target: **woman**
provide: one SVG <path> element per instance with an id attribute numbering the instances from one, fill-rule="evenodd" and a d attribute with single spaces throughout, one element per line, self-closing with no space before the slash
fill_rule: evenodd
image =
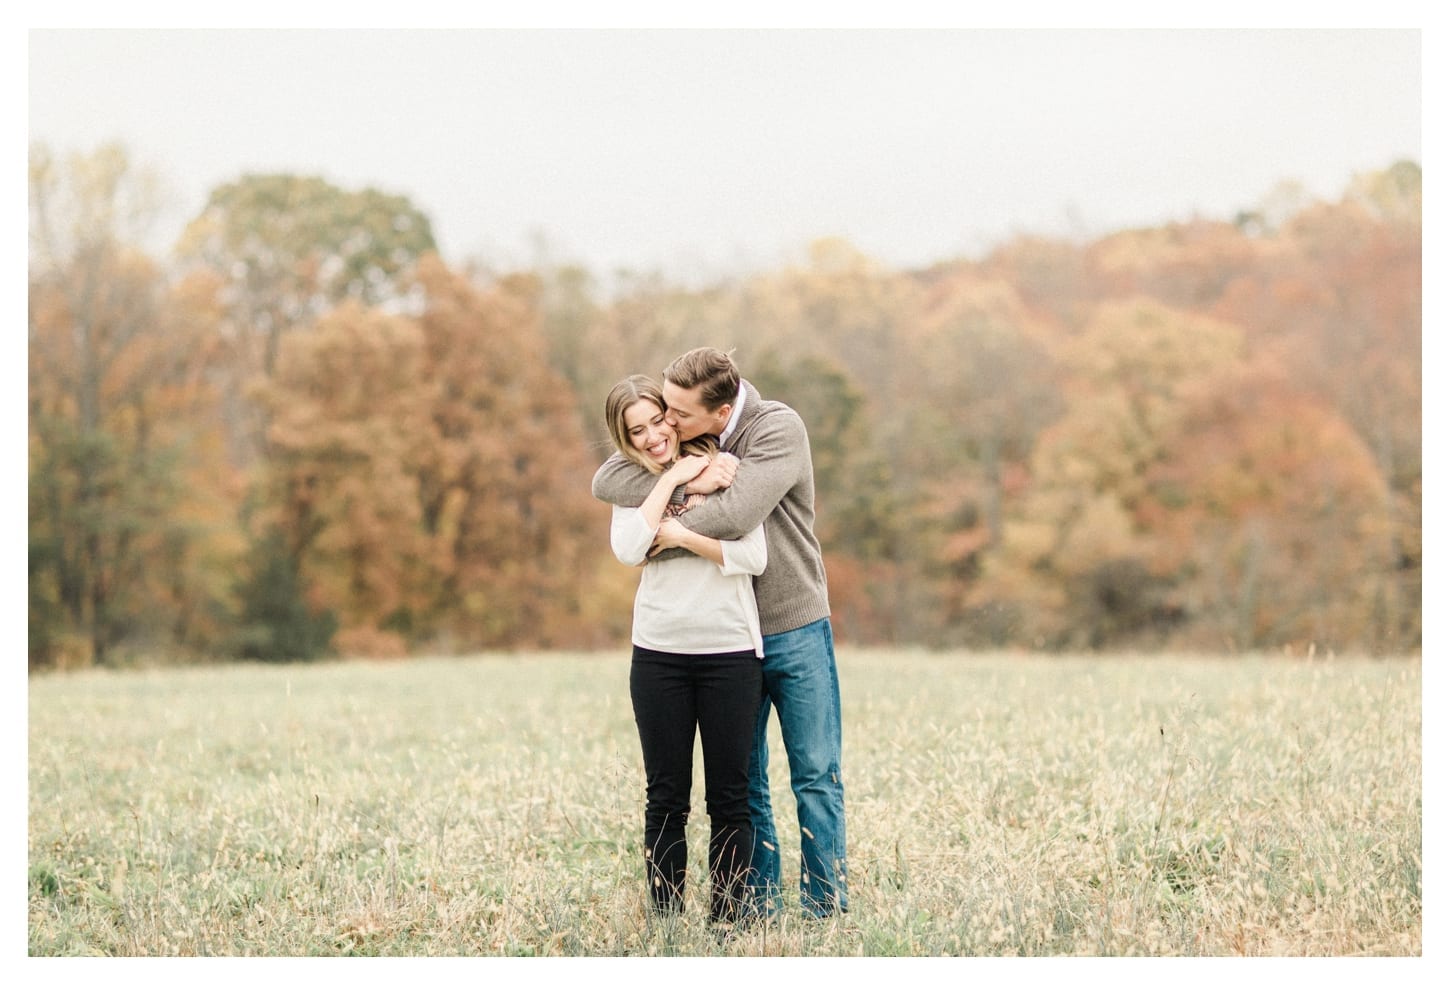
<path id="1" fill-rule="evenodd" d="M 681 907 L 687 857 L 685 830 L 689 812 L 695 731 L 700 732 L 710 823 L 709 861 L 711 920 L 732 923 L 744 914 L 746 879 L 753 840 L 748 801 L 748 770 L 762 688 L 761 665 L 763 649 L 752 579 L 766 568 L 766 543 L 763 525 L 738 541 L 719 541 L 696 534 L 674 519 L 671 494 L 707 467 L 715 448 L 709 439 L 681 450 L 677 432 L 665 422 L 665 403 L 659 384 L 637 374 L 617 383 L 605 400 L 606 422 L 618 452 L 660 477 L 651 493 L 638 508 L 614 507 L 610 542 L 619 561 L 638 566 L 659 549 L 683 546 L 690 554 L 644 563 L 634 607 L 630 691 L 646 770 L 645 857 L 652 903 L 659 912 L 677 912 Z"/>

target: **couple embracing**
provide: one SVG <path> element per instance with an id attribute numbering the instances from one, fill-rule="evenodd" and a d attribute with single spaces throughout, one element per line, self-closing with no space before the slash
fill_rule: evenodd
<path id="1" fill-rule="evenodd" d="M 591 486 L 595 497 L 614 505 L 610 543 L 621 562 L 644 565 L 634 607 L 630 691 L 646 769 L 645 867 L 652 904 L 660 912 L 677 912 L 682 905 L 695 731 L 700 731 L 710 826 L 709 859 L 711 920 L 726 928 L 774 911 L 780 904 L 780 860 L 769 791 L 766 730 L 772 707 L 778 717 L 800 824 L 800 902 L 806 916 L 824 917 L 847 909 L 844 798 L 841 773 L 841 713 L 824 566 L 813 528 L 815 491 L 808 435 L 799 414 L 783 403 L 764 399 L 739 373 L 729 353 L 702 347 L 683 354 L 665 369 L 662 382 L 634 375 L 616 385 L 605 400 L 606 423 L 617 451 L 598 469 Z"/>

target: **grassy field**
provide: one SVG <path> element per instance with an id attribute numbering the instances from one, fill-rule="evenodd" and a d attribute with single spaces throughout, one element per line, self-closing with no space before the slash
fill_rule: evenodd
<path id="1" fill-rule="evenodd" d="M 701 916 L 706 818 L 698 766 L 691 834 L 692 895 L 684 918 L 665 924 L 647 919 L 640 852 L 643 782 L 622 654 L 419 659 L 402 663 L 188 668 L 33 677 L 29 684 L 29 954 L 34 955 L 805 955 L 809 956 L 1150 955 L 1420 955 L 1422 947 L 1421 671 L 1419 661 L 960 656 L 841 650 L 851 912 L 840 920 L 806 923 L 791 912 L 718 946 Z M 798 837 L 784 759 L 773 730 L 776 810 L 787 872 L 797 864 Z"/>

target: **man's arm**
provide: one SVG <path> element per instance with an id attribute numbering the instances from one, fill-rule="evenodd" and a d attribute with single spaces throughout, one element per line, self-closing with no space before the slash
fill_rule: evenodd
<path id="1" fill-rule="evenodd" d="M 613 505 L 631 508 L 639 507 L 655 487 L 658 477 L 640 465 L 625 458 L 622 454 L 615 452 L 599 468 L 592 479 L 591 492 L 595 498 Z"/>
<path id="2" fill-rule="evenodd" d="M 655 488 L 659 478 L 642 466 L 625 458 L 622 454 L 615 452 L 597 470 L 591 484 L 591 491 L 594 497 L 617 507 L 638 508 Z M 690 552 L 678 547 L 654 552 L 646 557 L 645 562 L 682 556 Z"/>
<path id="3" fill-rule="evenodd" d="M 690 456 L 676 462 L 667 470 L 656 478 L 653 488 L 639 508 L 613 506 L 613 519 L 611 529 L 611 544 L 617 557 L 624 563 L 633 565 L 644 561 L 655 539 L 671 495 L 675 488 L 695 477 L 709 462 L 702 456 Z M 709 540 L 692 534 L 697 540 Z"/>
<path id="4" fill-rule="evenodd" d="M 740 540 L 756 527 L 760 526 L 810 466 L 808 437 L 803 423 L 794 412 L 783 411 L 773 414 L 770 422 L 761 424 L 761 432 L 753 437 L 731 485 L 707 498 L 703 503 L 683 515 L 679 520 L 690 529 L 718 540 Z"/>
<path id="5" fill-rule="evenodd" d="M 642 467 L 616 452 L 598 468 L 592 482 L 591 491 L 595 498 L 612 505 L 631 507 L 638 507 L 653 488 L 654 476 Z M 732 455 L 722 452 L 697 476 L 681 486 L 681 491 L 671 502 L 682 502 L 689 494 L 708 494 L 728 486 L 732 480 L 739 461 Z"/>

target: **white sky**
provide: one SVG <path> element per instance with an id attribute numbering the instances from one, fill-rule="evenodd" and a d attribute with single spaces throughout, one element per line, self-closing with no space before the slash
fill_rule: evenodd
<path id="1" fill-rule="evenodd" d="M 1421 33 L 1417 30 L 579 30 L 67 30 L 29 32 L 29 136 L 60 151 L 87 150 L 114 138 L 167 179 L 175 204 L 159 239 L 168 247 L 214 186 L 255 170 L 316 173 L 348 189 L 368 185 L 407 196 L 430 217 L 444 256 L 532 264 L 540 234 L 552 259 L 584 262 L 598 273 L 659 268 L 685 279 L 776 265 L 795 257 L 816 237 L 839 234 L 888 265 L 911 266 L 977 253 L 1015 231 L 1077 236 L 1201 215 L 1221 219 L 1258 203 L 1281 181 L 1298 181 L 1313 195 L 1337 200 L 1353 174 L 1421 155 Z"/>

